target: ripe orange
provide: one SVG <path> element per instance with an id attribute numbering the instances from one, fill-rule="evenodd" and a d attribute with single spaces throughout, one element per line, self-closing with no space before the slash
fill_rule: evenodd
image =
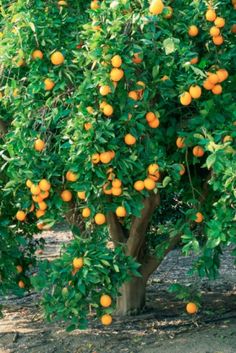
<path id="1" fill-rule="evenodd" d="M 210 79 L 206 79 L 203 83 L 203 87 L 207 90 L 211 90 L 214 86 L 214 84 L 213 84 L 208 80 Z"/>
<path id="2" fill-rule="evenodd" d="M 189 92 L 192 98 L 196 99 L 200 98 L 201 94 L 202 94 L 202 90 L 200 86 L 196 85 L 192 85 L 189 90 Z"/>
<path id="3" fill-rule="evenodd" d="M 17 273 L 22 273 L 23 271 L 23 267 L 21 265 L 17 265 L 16 268 Z"/>
<path id="4" fill-rule="evenodd" d="M 44 87 L 46 91 L 49 91 L 53 89 L 55 85 L 54 81 L 50 80 L 52 79 L 46 78 L 44 81 Z"/>
<path id="5" fill-rule="evenodd" d="M 212 93 L 216 95 L 220 95 L 221 94 L 223 90 L 221 85 L 219 84 L 215 85 L 212 89 Z"/>
<path id="6" fill-rule="evenodd" d="M 62 53 L 58 51 L 54 52 L 51 56 L 50 59 L 53 65 L 57 65 L 55 66 L 63 64 L 65 59 L 64 58 L 64 57 Z"/>
<path id="7" fill-rule="evenodd" d="M 82 215 L 84 218 L 88 218 L 91 214 L 91 210 L 87 207 L 82 210 Z"/>
<path id="8" fill-rule="evenodd" d="M 75 173 L 71 171 L 68 171 L 66 174 L 66 180 L 72 182 L 74 182 L 78 180 L 78 175 Z"/>
<path id="9" fill-rule="evenodd" d="M 104 107 L 108 104 L 107 103 L 106 101 L 102 101 L 99 106 L 102 111 L 103 111 Z"/>
<path id="10" fill-rule="evenodd" d="M 29 188 L 31 188 L 32 184 L 33 185 L 32 181 L 28 179 L 26 182 L 26 186 Z"/>
<path id="11" fill-rule="evenodd" d="M 199 60 L 199 58 L 197 57 L 195 57 L 191 59 L 190 62 L 192 64 L 197 64 Z"/>
<path id="12" fill-rule="evenodd" d="M 120 180 L 116 178 L 116 180 L 115 178 L 112 182 L 112 187 L 117 188 L 121 188 L 122 184 L 121 180 Z"/>
<path id="13" fill-rule="evenodd" d="M 70 202 L 72 199 L 72 195 L 71 191 L 67 190 L 63 190 L 61 193 L 61 197 L 64 202 Z"/>
<path id="14" fill-rule="evenodd" d="M 92 155 L 92 163 L 94 164 L 98 164 L 100 161 L 100 155 L 97 153 L 96 153 Z"/>
<path id="15" fill-rule="evenodd" d="M 100 160 L 103 164 L 107 164 L 110 163 L 111 159 L 111 156 L 109 152 L 104 152 L 100 154 Z"/>
<path id="16" fill-rule="evenodd" d="M 25 221 L 26 217 L 26 213 L 25 212 L 20 210 L 20 212 L 19 210 L 16 214 L 16 218 L 17 220 L 22 222 Z"/>
<path id="17" fill-rule="evenodd" d="M 96 224 L 98 225 L 102 225 L 106 222 L 106 218 L 104 214 L 100 213 L 97 213 L 94 218 Z"/>
<path id="18" fill-rule="evenodd" d="M 40 209 L 38 210 L 36 210 L 36 216 L 38 219 L 43 216 L 45 215 L 45 211 Z"/>
<path id="19" fill-rule="evenodd" d="M 223 139 L 223 143 L 225 143 L 233 141 L 233 140 L 232 136 L 228 135 L 226 135 Z"/>
<path id="20" fill-rule="evenodd" d="M 154 128 L 158 128 L 160 124 L 160 122 L 158 118 L 157 118 L 152 121 L 148 123 L 149 127 Z"/>
<path id="21" fill-rule="evenodd" d="M 90 8 L 93 10 L 95 10 L 99 8 L 100 6 L 98 1 L 97 0 L 93 0 L 90 5 Z"/>
<path id="22" fill-rule="evenodd" d="M 214 85 L 219 82 L 217 81 L 219 80 L 217 74 L 212 73 L 208 73 L 208 81 L 212 84 Z"/>
<path id="23" fill-rule="evenodd" d="M 146 118 L 147 122 L 151 122 L 155 120 L 156 119 L 156 115 L 152 112 L 148 112 L 146 115 Z"/>
<path id="24" fill-rule="evenodd" d="M 176 144 L 179 149 L 180 147 L 180 149 L 185 147 L 186 146 L 184 140 L 185 142 L 185 138 L 181 137 L 178 137 L 176 141 Z"/>
<path id="25" fill-rule="evenodd" d="M 116 211 L 116 215 L 119 217 L 125 217 L 127 214 L 126 209 L 122 206 L 118 206 L 120 207 L 117 207 Z"/>
<path id="26" fill-rule="evenodd" d="M 25 284 L 21 279 L 18 283 L 19 288 L 23 289 L 24 287 L 25 289 Z"/>
<path id="27" fill-rule="evenodd" d="M 220 17 L 217 17 L 214 22 L 215 26 L 219 28 L 223 28 L 225 26 L 225 22 L 224 18 Z"/>
<path id="28" fill-rule="evenodd" d="M 84 129 L 87 131 L 91 129 L 92 128 L 92 124 L 89 122 L 88 122 L 84 124 Z"/>
<path id="29" fill-rule="evenodd" d="M 85 200 L 86 196 L 85 191 L 78 191 L 77 194 L 78 198 L 82 200 Z"/>
<path id="30" fill-rule="evenodd" d="M 40 202 L 44 201 L 43 200 L 43 199 L 40 195 L 39 193 L 38 195 L 34 195 L 32 196 L 32 200 L 37 203 Z"/>
<path id="31" fill-rule="evenodd" d="M 73 263 L 71 264 L 73 264 L 73 268 L 77 270 L 78 270 L 83 267 L 84 262 L 82 257 L 78 258 L 77 257 L 73 259 Z"/>
<path id="32" fill-rule="evenodd" d="M 111 306 L 112 302 L 112 300 L 110 296 L 108 295 L 102 295 L 100 298 L 100 303 L 102 307 L 106 308 L 110 306 Z"/>
<path id="33" fill-rule="evenodd" d="M 109 195 L 113 194 L 112 193 L 112 189 L 110 185 L 110 183 L 105 183 L 103 186 L 103 190 L 104 194 Z"/>
<path id="34" fill-rule="evenodd" d="M 189 28 L 188 32 L 189 36 L 194 37 L 198 35 L 199 31 L 198 27 L 194 25 L 191 25 Z"/>
<path id="35" fill-rule="evenodd" d="M 127 145 L 134 145 L 136 143 L 136 139 L 133 135 L 129 134 L 125 135 L 125 136 L 124 140 Z"/>
<path id="36" fill-rule="evenodd" d="M 214 26 L 212 27 L 211 27 L 210 31 L 210 35 L 213 37 L 219 36 L 220 34 L 220 29 L 218 27 Z"/>
<path id="37" fill-rule="evenodd" d="M 157 171 L 153 174 L 148 174 L 148 178 L 149 178 L 156 182 L 157 181 L 160 179 L 160 175 L 159 171 Z"/>
<path id="38" fill-rule="evenodd" d="M 202 157 L 204 154 L 205 153 L 204 150 L 201 146 L 195 146 L 193 149 L 193 155 L 196 157 Z"/>
<path id="39" fill-rule="evenodd" d="M 113 67 L 118 68 L 122 65 L 122 60 L 120 56 L 119 55 L 115 55 L 111 60 L 111 63 Z"/>
<path id="40" fill-rule="evenodd" d="M 49 191 L 41 191 L 39 195 L 37 195 L 43 199 L 41 200 L 43 200 L 49 197 L 50 196 Z"/>
<path id="41" fill-rule="evenodd" d="M 163 0 L 152 0 L 152 1 L 149 8 L 149 12 L 153 15 L 158 15 L 162 13 L 164 9 L 164 5 L 162 1 Z"/>
<path id="42" fill-rule="evenodd" d="M 159 169 L 159 168 L 158 164 L 150 164 L 148 168 L 148 173 L 152 175 L 156 175 L 155 174 Z"/>
<path id="43" fill-rule="evenodd" d="M 34 60 L 38 59 L 42 60 L 43 58 L 43 54 L 41 50 L 35 50 L 32 54 L 32 59 Z"/>
<path id="44" fill-rule="evenodd" d="M 140 180 L 138 182 L 137 180 L 134 184 L 134 189 L 138 191 L 142 191 L 143 190 L 145 186 L 144 187 L 144 182 Z"/>
<path id="45" fill-rule="evenodd" d="M 104 314 L 101 318 L 101 323 L 106 326 L 109 326 L 112 322 L 112 316 L 109 314 Z"/>
<path id="46" fill-rule="evenodd" d="M 120 187 L 116 188 L 117 187 L 112 187 L 111 192 L 112 190 L 112 195 L 115 196 L 120 196 L 122 193 L 122 189 Z"/>
<path id="47" fill-rule="evenodd" d="M 45 211 L 47 208 L 48 207 L 45 201 L 41 201 L 43 202 L 39 202 L 38 205 L 40 210 Z"/>
<path id="48" fill-rule="evenodd" d="M 143 60 L 140 56 L 139 58 L 139 54 L 141 53 L 134 53 L 134 55 L 132 59 L 133 63 L 138 64 L 140 64 Z"/>
<path id="49" fill-rule="evenodd" d="M 182 95 L 180 97 L 180 101 L 182 105 L 186 106 L 190 104 L 192 100 L 192 98 L 189 92 L 185 91 L 187 92 L 182 93 Z"/>
<path id="50" fill-rule="evenodd" d="M 222 36 L 220 34 L 219 36 L 213 37 L 213 41 L 215 45 L 220 45 L 224 43 L 224 40 Z"/>
<path id="51" fill-rule="evenodd" d="M 115 156 L 115 151 L 111 150 L 113 151 L 109 151 L 111 158 L 112 160 Z"/>
<path id="52" fill-rule="evenodd" d="M 25 60 L 22 58 L 20 59 L 16 62 L 16 66 L 19 67 L 21 67 L 25 65 Z"/>
<path id="53" fill-rule="evenodd" d="M 35 184 L 32 184 L 31 188 L 30 189 L 30 190 L 33 195 L 39 195 L 41 191 L 39 185 Z"/>
<path id="54" fill-rule="evenodd" d="M 150 178 L 149 177 L 145 179 L 144 182 L 144 186 L 147 190 L 151 191 L 151 190 L 155 189 L 156 185 L 155 181 L 154 181 Z"/>
<path id="55" fill-rule="evenodd" d="M 104 108 L 103 109 L 104 116 L 105 115 L 109 117 L 113 114 L 113 108 L 110 104 L 106 104 Z"/>
<path id="56" fill-rule="evenodd" d="M 128 93 L 128 97 L 136 101 L 139 99 L 138 93 L 135 91 L 131 91 Z"/>
<path id="57" fill-rule="evenodd" d="M 214 19 L 215 21 L 217 15 L 216 14 L 215 10 L 211 9 L 209 9 L 206 13 L 205 18 L 206 16 L 207 21 L 214 22 Z"/>
<path id="58" fill-rule="evenodd" d="M 102 96 L 105 96 L 109 94 L 110 92 L 111 94 L 111 90 L 109 86 L 108 85 L 104 85 L 100 87 L 99 91 Z"/>
<path id="59" fill-rule="evenodd" d="M 216 73 L 216 74 L 218 77 L 218 82 L 220 83 L 226 80 L 227 79 L 229 75 L 227 70 L 225 69 L 219 69 Z"/>
<path id="60" fill-rule="evenodd" d="M 202 222 L 204 218 L 202 213 L 201 212 L 197 212 L 196 215 L 195 223 L 196 222 L 197 223 L 201 223 Z"/>
<path id="61" fill-rule="evenodd" d="M 51 187 L 51 185 L 46 179 L 42 179 L 39 183 L 39 187 L 41 191 L 49 191 Z"/>
<path id="62" fill-rule="evenodd" d="M 124 74 L 124 71 L 122 69 L 118 68 L 113 68 L 110 73 L 110 77 L 112 81 L 118 82 L 119 81 L 123 78 Z"/>
<path id="63" fill-rule="evenodd" d="M 181 176 L 185 174 L 186 170 L 185 171 L 185 166 L 182 164 L 180 164 L 181 169 L 180 169 L 179 173 Z"/>
<path id="64" fill-rule="evenodd" d="M 45 147 L 45 143 L 44 141 L 40 139 L 36 139 L 34 143 L 34 149 L 39 152 L 43 151 Z"/>
<path id="65" fill-rule="evenodd" d="M 195 303 L 189 302 L 186 306 L 186 310 L 188 314 L 196 314 L 198 310 L 197 305 Z"/>

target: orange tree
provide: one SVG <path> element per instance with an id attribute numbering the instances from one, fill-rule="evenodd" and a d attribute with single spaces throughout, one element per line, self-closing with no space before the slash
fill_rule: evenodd
<path id="1" fill-rule="evenodd" d="M 145 289 L 148 278 L 172 249 L 181 244 L 185 253 L 196 252 L 199 256 L 193 268 L 201 275 L 215 276 L 222 248 L 235 242 L 235 105 L 234 97 L 235 91 L 234 51 L 235 39 L 235 1 L 191 1 L 131 1 L 92 1 L 90 5 L 80 1 L 49 1 L 46 6 L 43 1 L 19 1 L 2 3 L 2 24 L 0 54 L 2 59 L 1 108 L 1 125 L 4 132 L 3 149 L 8 157 L 3 169 L 9 180 L 7 186 L 15 200 L 17 225 L 31 224 L 40 229 L 48 228 L 64 217 L 70 225 L 75 237 L 56 262 L 42 264 L 43 271 L 34 283 L 45 292 L 44 303 L 48 317 L 69 318 L 73 327 L 86 325 L 85 319 L 90 307 L 94 307 L 105 325 L 111 323 L 111 314 L 118 291 L 117 312 L 123 314 L 139 312 L 145 304 Z M 32 201 L 35 209 L 30 211 Z"/>

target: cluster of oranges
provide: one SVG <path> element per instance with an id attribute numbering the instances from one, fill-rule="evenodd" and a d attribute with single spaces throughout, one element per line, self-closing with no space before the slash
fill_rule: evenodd
<path id="1" fill-rule="evenodd" d="M 192 152 L 195 157 L 199 158 L 203 156 L 205 152 L 203 148 L 204 147 L 202 147 L 198 145 L 196 145 L 195 147 L 194 145 Z M 180 149 L 182 149 L 186 147 L 185 140 L 185 138 L 183 137 L 178 137 L 176 141 L 176 146 Z"/>
<path id="2" fill-rule="evenodd" d="M 113 151 L 106 151 L 108 152 L 97 153 L 93 154 L 91 159 L 93 164 L 97 164 L 101 162 L 101 163 L 106 164 L 110 163 L 111 161 L 115 156 L 115 152 Z"/>
<path id="3" fill-rule="evenodd" d="M 219 45 L 223 44 L 224 40 L 222 35 L 221 34 L 220 29 L 224 27 L 225 26 L 225 22 L 224 18 L 220 17 L 217 17 L 216 11 L 212 8 L 210 7 L 207 11 L 205 15 L 207 21 L 212 22 L 214 22 L 214 27 L 213 25 L 210 29 L 210 35 L 212 38 L 212 40 L 215 45 Z"/>
<path id="4" fill-rule="evenodd" d="M 149 165 L 147 171 L 147 178 L 144 180 L 139 180 L 134 183 L 134 188 L 135 190 L 140 192 L 145 189 L 149 191 L 151 191 L 155 189 L 156 185 L 156 183 L 160 178 L 159 166 L 158 165 L 154 163 Z"/>
<path id="5" fill-rule="evenodd" d="M 109 195 L 116 196 L 120 196 L 122 193 L 123 192 L 122 187 L 122 182 L 120 179 L 116 178 L 115 174 L 113 173 L 113 169 L 111 168 L 109 168 L 107 172 L 108 176 L 107 178 L 108 180 L 103 186 L 103 190 L 104 194 Z"/>
<path id="6" fill-rule="evenodd" d="M 155 113 L 151 112 L 148 112 L 146 115 L 146 120 L 148 124 L 151 128 L 158 128 L 160 124 L 160 122 L 158 118 Z"/>

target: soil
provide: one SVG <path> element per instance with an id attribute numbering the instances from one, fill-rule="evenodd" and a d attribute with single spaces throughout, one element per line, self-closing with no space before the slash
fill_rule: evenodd
<path id="1" fill-rule="evenodd" d="M 147 310 L 145 314 L 134 317 L 115 318 L 112 326 L 105 328 L 97 323 L 92 323 L 89 329 L 82 331 L 78 330 L 68 333 L 64 330 L 65 326 L 60 323 L 48 323 L 43 320 L 43 314 L 39 304 L 39 295 L 31 293 L 22 298 L 11 297 L 0 300 L 4 305 L 4 317 L 0 322 L 0 353 L 101 353 L 181 353 L 236 353 L 236 269 L 230 250 L 225 252 L 222 258 L 222 264 L 220 276 L 216 281 L 210 281 L 205 279 L 200 281 L 198 277 L 189 278 L 186 272 L 190 269 L 193 258 L 183 256 L 179 250 L 173 250 L 150 279 L 147 292 Z M 167 291 L 170 284 L 177 282 L 185 285 L 191 281 L 202 294 L 202 305 L 198 314 L 193 317 L 186 314 L 184 309 L 185 304 Z M 46 247 L 41 257 L 52 259 L 56 257 L 60 250 L 60 244 L 70 240 L 71 234 L 63 227 L 54 231 L 44 232 L 43 236 L 46 241 Z"/>

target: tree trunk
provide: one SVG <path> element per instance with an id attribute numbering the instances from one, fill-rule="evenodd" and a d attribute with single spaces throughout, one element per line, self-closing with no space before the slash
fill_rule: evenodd
<path id="1" fill-rule="evenodd" d="M 144 309 L 145 303 L 146 285 L 146 281 L 144 278 L 134 277 L 128 282 L 125 282 L 120 289 L 121 297 L 120 295 L 117 299 L 117 303 L 116 314 L 120 316 L 133 315 L 141 314 L 140 313 Z"/>

